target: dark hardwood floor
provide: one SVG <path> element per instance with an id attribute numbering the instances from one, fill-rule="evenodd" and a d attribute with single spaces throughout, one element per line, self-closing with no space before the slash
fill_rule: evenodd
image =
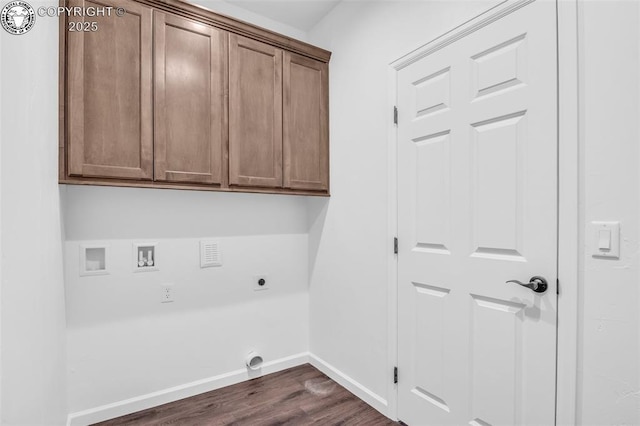
<path id="1" fill-rule="evenodd" d="M 397 425 L 310 365 L 304 365 L 164 405 L 100 423 L 99 425 L 236 425 L 264 426 L 269 425 L 345 425 L 380 426 Z"/>

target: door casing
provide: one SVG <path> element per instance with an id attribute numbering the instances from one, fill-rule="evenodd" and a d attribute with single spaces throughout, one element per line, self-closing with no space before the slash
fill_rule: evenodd
<path id="1" fill-rule="evenodd" d="M 556 425 L 575 425 L 577 404 L 578 308 L 578 287 L 580 266 L 579 249 L 582 221 L 579 211 L 579 153 L 580 129 L 578 100 L 579 88 L 578 43 L 578 0 L 556 0 L 557 18 L 558 92 L 557 96 L 558 108 L 558 276 L 559 281 L 557 334 Z M 391 118 L 397 100 L 397 74 L 399 70 L 465 35 L 480 23 L 488 23 L 537 0 L 506 0 L 478 16 L 397 59 L 390 64 L 388 70 L 388 103 Z M 397 255 L 389 249 L 388 266 L 388 348 L 387 367 L 391 378 L 398 359 L 398 278 Z M 398 221 L 397 138 L 396 125 L 389 119 L 388 132 L 388 239 L 390 248 L 397 234 Z M 387 391 L 387 416 L 397 420 L 398 388 L 390 379 Z"/>

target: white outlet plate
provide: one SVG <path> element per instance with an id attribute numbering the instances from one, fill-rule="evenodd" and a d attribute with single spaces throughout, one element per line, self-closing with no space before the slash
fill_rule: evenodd
<path id="1" fill-rule="evenodd" d="M 254 291 L 257 291 L 268 290 L 270 285 L 268 275 L 266 274 L 262 274 L 258 275 L 253 276 L 253 287 Z M 264 280 L 264 284 L 260 286 L 260 280 Z"/>
<path id="2" fill-rule="evenodd" d="M 163 284 L 159 287 L 161 287 L 161 291 L 160 295 L 161 299 L 161 303 L 167 303 L 174 302 L 174 289 L 172 284 Z"/>

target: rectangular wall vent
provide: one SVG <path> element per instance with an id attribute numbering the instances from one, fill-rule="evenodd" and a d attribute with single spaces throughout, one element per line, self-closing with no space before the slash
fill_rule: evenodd
<path id="1" fill-rule="evenodd" d="M 218 266 L 222 266 L 222 257 L 218 241 L 200 241 L 200 262 L 201 268 L 211 267 Z"/>

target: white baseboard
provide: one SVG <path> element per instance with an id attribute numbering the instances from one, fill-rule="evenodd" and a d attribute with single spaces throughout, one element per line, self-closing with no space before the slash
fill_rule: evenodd
<path id="1" fill-rule="evenodd" d="M 322 372 L 330 378 L 348 390 L 356 396 L 374 408 L 382 414 L 389 417 L 387 400 L 377 394 L 320 358 L 312 354 L 309 354 L 309 358 L 310 364 Z"/>
<path id="2" fill-rule="evenodd" d="M 237 370 L 155 392 L 86 410 L 69 414 L 67 422 L 67 426 L 83 426 L 111 419 L 204 393 L 251 379 L 297 366 L 309 363 L 381 413 L 389 417 L 389 408 L 387 400 L 382 397 L 315 355 L 306 352 L 264 363 L 260 373 L 250 372 L 246 369 Z"/>
<path id="3" fill-rule="evenodd" d="M 122 416 L 168 403 L 242 382 L 247 380 L 308 363 L 310 354 L 306 352 L 264 363 L 259 372 L 250 372 L 246 369 L 233 371 L 216 376 L 200 380 L 117 402 L 86 410 L 69 414 L 67 422 L 67 426 L 84 426 Z"/>

